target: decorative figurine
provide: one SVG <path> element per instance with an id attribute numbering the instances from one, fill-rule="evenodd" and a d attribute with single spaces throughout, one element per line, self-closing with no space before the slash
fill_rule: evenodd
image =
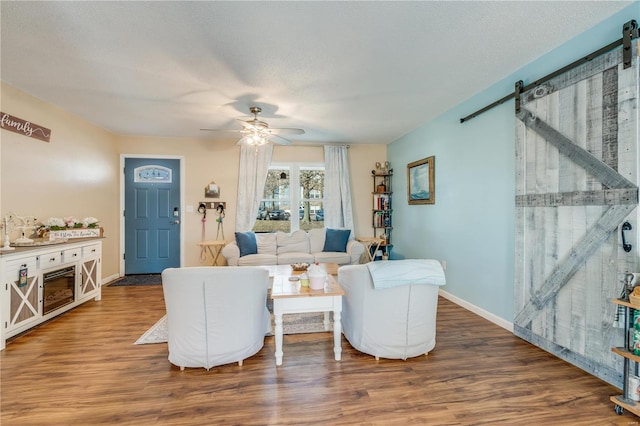
<path id="1" fill-rule="evenodd" d="M 3 219 L 4 238 L 4 242 L 2 247 L 0 249 L 2 251 L 6 251 L 15 250 L 15 248 L 10 246 L 9 233 L 9 217 L 5 216 Z"/>
<path id="2" fill-rule="evenodd" d="M 388 174 L 390 169 L 390 162 L 388 161 L 383 162 L 385 163 L 377 162 L 375 163 L 376 171 L 372 170 L 372 174 Z"/>
<path id="3" fill-rule="evenodd" d="M 13 213 L 9 213 L 9 221 L 16 223 L 15 228 L 21 230 L 21 238 L 16 239 L 14 243 L 19 244 L 27 244 L 35 242 L 33 239 L 26 237 L 26 229 L 36 229 L 36 224 L 37 218 L 34 216 L 18 216 Z"/>

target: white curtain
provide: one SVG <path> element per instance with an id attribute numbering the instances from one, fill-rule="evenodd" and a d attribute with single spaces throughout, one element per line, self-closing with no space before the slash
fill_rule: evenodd
<path id="1" fill-rule="evenodd" d="M 250 231 L 254 226 L 260 202 L 263 197 L 264 188 L 273 151 L 273 144 L 268 144 L 261 146 L 257 146 L 241 145 L 239 171 L 238 192 L 236 209 L 236 224 L 235 228 L 237 232 L 243 232 Z"/>
<path id="2" fill-rule="evenodd" d="M 324 149 L 325 161 L 325 182 L 324 195 L 325 227 L 330 228 L 348 228 L 354 231 L 353 222 L 352 204 L 350 190 L 350 177 L 347 146 L 335 146 L 325 145 Z"/>

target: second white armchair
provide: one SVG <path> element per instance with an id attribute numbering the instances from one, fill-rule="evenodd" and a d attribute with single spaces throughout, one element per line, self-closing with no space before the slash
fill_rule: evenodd
<path id="1" fill-rule="evenodd" d="M 343 301 L 342 324 L 344 336 L 355 349 L 379 358 L 404 359 L 426 354 L 436 346 L 436 320 L 439 286 L 444 284 L 444 274 L 438 261 L 420 260 L 408 260 L 373 262 L 361 265 L 348 265 L 340 267 L 337 280 L 345 292 Z M 376 288 L 369 268 L 375 268 L 383 274 L 388 273 L 383 286 Z M 428 276 L 411 273 L 416 269 L 423 269 L 425 261 L 435 273 Z"/>

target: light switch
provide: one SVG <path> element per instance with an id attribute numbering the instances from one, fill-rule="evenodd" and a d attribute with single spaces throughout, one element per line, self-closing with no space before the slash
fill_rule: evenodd
<path id="1" fill-rule="evenodd" d="M 187 205 L 186 208 L 186 212 L 189 213 L 193 213 L 194 211 L 194 206 L 192 205 Z"/>

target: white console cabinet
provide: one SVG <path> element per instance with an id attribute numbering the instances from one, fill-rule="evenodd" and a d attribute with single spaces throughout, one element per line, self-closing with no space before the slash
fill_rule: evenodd
<path id="1" fill-rule="evenodd" d="M 0 256 L 0 350 L 5 349 L 5 340 L 92 299 L 101 300 L 101 262 L 102 242 L 99 238 L 41 246 L 22 247 L 15 250 L 3 252 Z"/>

